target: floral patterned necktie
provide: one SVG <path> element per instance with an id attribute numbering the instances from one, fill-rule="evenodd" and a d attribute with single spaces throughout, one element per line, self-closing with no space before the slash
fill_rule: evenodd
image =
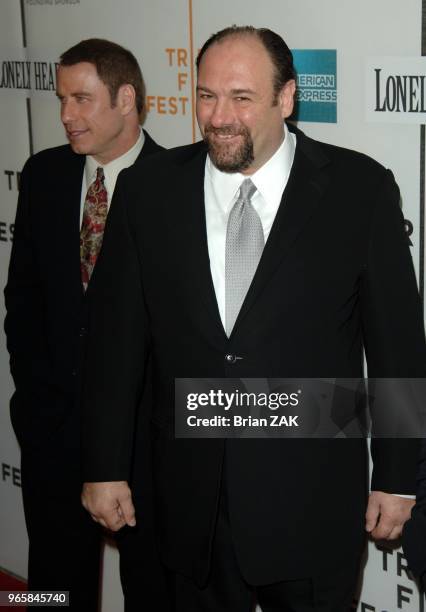
<path id="1" fill-rule="evenodd" d="M 104 172 L 102 167 L 98 167 L 96 173 L 96 178 L 88 189 L 84 204 L 82 224 L 80 234 L 80 251 L 81 275 L 84 291 L 86 291 L 98 256 L 101 248 L 105 224 L 108 210 L 107 199 L 107 192 L 104 183 Z"/>

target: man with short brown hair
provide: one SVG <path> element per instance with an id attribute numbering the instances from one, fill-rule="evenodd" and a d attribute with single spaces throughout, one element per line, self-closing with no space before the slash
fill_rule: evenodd
<path id="1" fill-rule="evenodd" d="M 101 531 L 81 506 L 80 405 L 81 370 L 87 324 L 85 298 L 101 247 L 106 217 L 120 170 L 161 149 L 140 126 L 144 105 L 144 85 L 140 68 L 133 54 L 119 45 L 103 39 L 83 40 L 61 55 L 57 75 L 57 88 L 61 117 L 69 144 L 39 152 L 27 161 L 22 173 L 8 281 L 5 291 L 7 313 L 5 325 L 12 373 L 16 389 L 11 401 L 11 419 L 21 447 L 23 501 L 29 541 L 28 588 L 34 590 L 70 590 L 70 610 L 97 612 L 98 602 Z M 150 470 L 148 466 L 144 493 L 144 518 L 132 532 L 122 534 L 119 543 L 123 550 L 122 577 L 127 609 L 139 605 L 144 587 L 161 597 L 152 532 L 149 481 Z M 135 585 L 128 562 L 129 555 L 135 567 L 145 566 Z M 131 542 L 133 536 L 140 541 L 140 555 Z M 148 436 L 143 442 L 149 462 Z"/>

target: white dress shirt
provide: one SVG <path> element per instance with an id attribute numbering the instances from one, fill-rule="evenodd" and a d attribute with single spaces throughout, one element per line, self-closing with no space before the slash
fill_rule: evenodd
<path id="1" fill-rule="evenodd" d="M 240 185 L 248 177 L 240 173 L 228 173 L 218 170 L 207 155 L 205 173 L 204 186 L 206 221 L 208 245 L 211 272 L 222 324 L 225 325 L 225 250 L 228 216 L 238 197 Z M 294 158 L 296 143 L 296 136 L 288 131 L 287 127 L 284 123 L 283 140 L 281 145 L 268 161 L 250 177 L 257 189 L 251 200 L 252 204 L 260 218 L 266 243 L 286 186 Z"/>
<path id="2" fill-rule="evenodd" d="M 104 165 L 99 164 L 92 156 L 88 155 L 86 157 L 85 165 L 82 182 L 80 214 L 80 228 L 82 221 L 84 204 L 88 188 L 92 184 L 96 177 L 96 172 L 98 167 L 103 167 L 105 179 L 104 183 L 107 193 L 107 204 L 109 208 L 111 202 L 116 182 L 119 174 L 123 169 L 131 166 L 135 162 L 143 147 L 145 138 L 142 128 L 140 134 L 135 144 L 125 153 L 119 157 Z"/>

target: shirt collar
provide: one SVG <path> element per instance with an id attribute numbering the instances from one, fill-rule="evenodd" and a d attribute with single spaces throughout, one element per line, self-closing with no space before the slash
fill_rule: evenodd
<path id="1" fill-rule="evenodd" d="M 252 181 L 267 203 L 280 201 L 283 192 L 288 180 L 294 158 L 296 142 L 296 138 L 294 134 L 290 133 L 284 122 L 284 140 L 278 149 L 268 161 L 251 176 Z"/>
<path id="2" fill-rule="evenodd" d="M 145 137 L 142 129 L 140 129 L 140 134 L 135 144 L 121 156 L 104 165 L 100 164 L 91 155 L 86 155 L 85 170 L 86 187 L 87 187 L 95 180 L 97 168 L 102 167 L 104 171 L 105 179 L 105 184 L 108 193 L 113 193 L 113 192 L 118 175 L 123 169 L 133 165 L 140 153 L 144 145 Z"/>
<path id="3" fill-rule="evenodd" d="M 250 177 L 257 189 L 261 194 L 267 203 L 280 200 L 290 172 L 294 157 L 296 144 L 296 138 L 294 134 L 289 131 L 284 121 L 284 139 L 280 146 L 267 162 L 252 175 Z M 214 165 L 209 156 L 207 156 L 206 165 L 206 172 L 208 180 L 210 180 L 212 189 L 219 201 L 222 201 L 225 209 L 228 209 L 235 198 L 242 182 L 248 176 L 241 173 L 227 173 L 220 170 Z"/>

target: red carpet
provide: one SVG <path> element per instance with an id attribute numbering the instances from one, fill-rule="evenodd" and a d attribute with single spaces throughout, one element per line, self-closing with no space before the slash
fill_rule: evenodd
<path id="1" fill-rule="evenodd" d="M 26 583 L 1 569 L 0 572 L 0 591 L 26 591 Z M 1 610 L 13 610 L 16 612 L 25 612 L 25 607 L 18 606 L 14 607 L 3 607 L 2 605 Z"/>

